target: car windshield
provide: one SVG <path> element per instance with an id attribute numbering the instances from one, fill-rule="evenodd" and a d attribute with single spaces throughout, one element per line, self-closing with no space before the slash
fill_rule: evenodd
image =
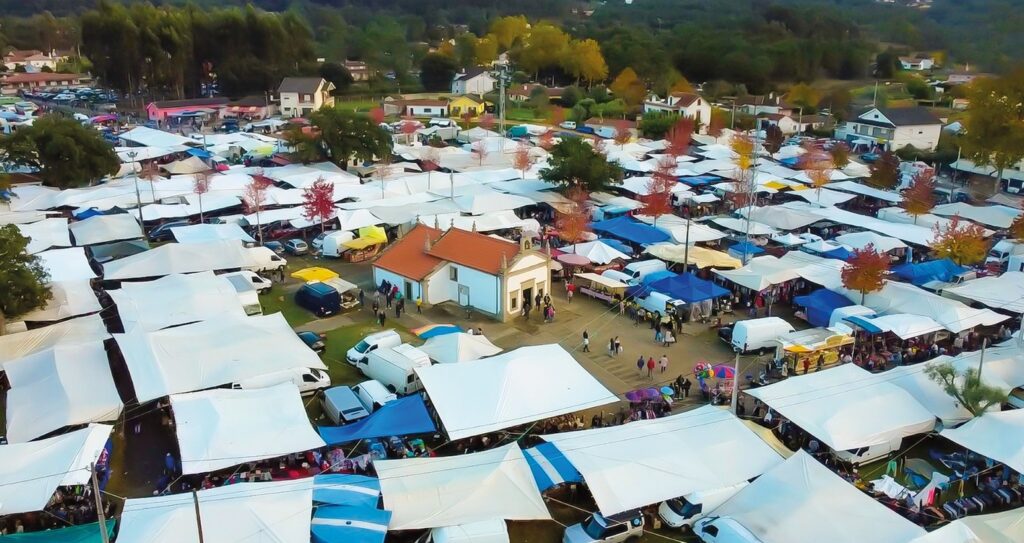
<path id="1" fill-rule="evenodd" d="M 369 348 L 369 344 L 364 340 L 362 341 L 361 341 L 355 346 L 355 350 L 360 353 L 364 353 Z"/>
<path id="2" fill-rule="evenodd" d="M 695 513 L 696 506 L 681 498 L 669 499 L 667 503 L 670 509 L 676 514 L 684 518 L 690 518 Z"/>
<path id="3" fill-rule="evenodd" d="M 601 522 L 596 519 L 597 518 L 592 516 L 583 521 L 582 527 L 584 531 L 591 539 L 598 540 L 602 539 L 604 535 L 605 527 Z"/>

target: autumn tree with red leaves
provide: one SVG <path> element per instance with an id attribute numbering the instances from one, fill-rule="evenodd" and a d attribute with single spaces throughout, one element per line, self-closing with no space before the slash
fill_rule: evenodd
<path id="1" fill-rule="evenodd" d="M 428 187 L 430 186 L 431 176 L 432 172 L 440 168 L 440 150 L 434 147 L 427 147 L 421 157 L 421 170 L 428 172 Z"/>
<path id="2" fill-rule="evenodd" d="M 674 158 L 686 155 L 689 149 L 695 125 L 693 119 L 688 117 L 681 117 L 670 129 L 666 137 L 666 142 L 665 153 Z"/>
<path id="3" fill-rule="evenodd" d="M 525 172 L 531 167 L 530 146 L 526 141 L 520 141 L 517 146 L 513 159 L 513 167 L 521 172 L 521 178 L 525 180 Z"/>
<path id="4" fill-rule="evenodd" d="M 872 186 L 882 189 L 895 189 L 899 184 L 899 174 L 900 158 L 890 151 L 884 151 L 880 158 L 869 166 L 870 175 L 866 182 Z"/>
<path id="5" fill-rule="evenodd" d="M 1008 236 L 1013 239 L 1024 241 L 1024 214 L 1017 216 L 1008 228 Z"/>
<path id="6" fill-rule="evenodd" d="M 566 205 L 560 206 L 560 210 L 556 214 L 556 224 L 559 238 L 568 244 L 575 244 L 584 240 L 586 235 L 590 230 L 591 208 L 587 192 L 579 187 L 571 187 L 565 195 L 569 201 Z"/>
<path id="7" fill-rule="evenodd" d="M 326 230 L 326 222 L 332 218 L 335 214 L 334 203 L 334 186 L 321 176 L 316 179 L 313 184 L 303 190 L 303 217 L 307 220 L 313 222 L 320 221 L 322 233 Z"/>
<path id="8" fill-rule="evenodd" d="M 266 199 L 266 191 L 272 184 L 272 180 L 264 176 L 260 173 L 252 174 L 252 180 L 245 186 L 242 199 L 247 212 L 256 214 L 256 222 L 257 236 L 260 244 L 263 245 L 263 235 L 260 214 Z"/>
<path id="9" fill-rule="evenodd" d="M 874 245 L 869 243 L 865 247 L 853 250 L 841 272 L 841 282 L 847 288 L 862 293 L 861 305 L 865 301 L 867 293 L 875 292 L 881 290 L 885 283 L 889 270 L 890 261 L 887 255 L 876 250 Z"/>
<path id="10" fill-rule="evenodd" d="M 380 107 L 374 107 L 369 111 L 369 115 L 370 119 L 375 123 L 373 124 L 379 125 L 384 122 L 386 116 L 384 110 Z"/>
<path id="11" fill-rule="evenodd" d="M 485 113 L 478 119 L 478 126 L 486 130 L 492 130 L 495 125 L 495 118 L 493 114 L 489 113 Z"/>
<path id="12" fill-rule="evenodd" d="M 614 121 L 613 125 L 615 132 L 613 139 L 615 143 L 621 146 L 629 142 L 632 136 L 631 131 L 631 125 L 629 121 L 624 119 Z"/>
<path id="13" fill-rule="evenodd" d="M 538 145 L 543 149 L 549 152 L 554 145 L 554 133 L 552 130 L 548 130 L 541 135 L 538 139 Z"/>
<path id="14" fill-rule="evenodd" d="M 564 109 L 560 107 L 552 107 L 549 113 L 549 124 L 556 127 L 561 125 L 565 121 L 565 116 Z"/>
<path id="15" fill-rule="evenodd" d="M 209 192 L 210 182 L 210 171 L 202 171 L 195 174 L 193 178 L 193 191 L 198 197 L 200 219 L 200 223 L 204 223 L 203 208 L 203 195 Z"/>
<path id="16" fill-rule="evenodd" d="M 647 194 L 642 197 L 643 206 L 641 210 L 642 214 L 653 217 L 655 226 L 659 216 L 672 213 L 673 209 L 672 202 L 673 190 L 678 182 L 675 174 L 676 162 L 671 156 L 665 156 L 658 161 L 647 185 Z"/>
<path id="17" fill-rule="evenodd" d="M 733 161 L 736 166 L 736 176 L 733 184 L 734 190 L 728 193 L 727 199 L 733 204 L 735 209 L 742 209 L 754 204 L 756 197 L 756 189 L 754 185 L 754 165 L 756 149 L 756 143 L 750 135 L 736 133 L 732 138 L 729 144 L 731 149 L 735 155 Z"/>
<path id="18" fill-rule="evenodd" d="M 405 137 L 405 141 L 406 145 L 410 144 L 411 138 L 419 128 L 420 123 L 411 118 L 405 118 L 400 125 L 400 131 Z"/>
<path id="19" fill-rule="evenodd" d="M 937 258 L 948 258 L 958 265 L 971 265 L 976 264 L 984 260 L 989 250 L 988 242 L 985 238 L 985 230 L 979 225 L 962 220 L 959 215 L 954 215 L 946 226 L 936 223 L 933 227 L 934 237 L 930 246 Z"/>
<path id="20" fill-rule="evenodd" d="M 489 153 L 484 140 L 480 140 L 472 144 L 471 151 L 474 156 L 477 157 L 479 166 L 482 166 L 484 161 Z"/>
<path id="21" fill-rule="evenodd" d="M 798 160 L 798 168 L 803 170 L 811 182 L 811 185 L 815 190 L 820 201 L 820 190 L 831 181 L 831 177 L 834 167 L 832 160 L 832 156 L 820 146 L 812 144 L 808 144 L 804 146 L 805 151 Z"/>
<path id="22" fill-rule="evenodd" d="M 930 168 L 925 168 L 916 172 L 913 177 L 910 185 L 903 193 L 903 199 L 900 205 L 905 212 L 914 218 L 915 225 L 919 216 L 927 214 L 935 207 L 936 201 L 934 192 L 935 188 L 934 175 L 934 170 Z"/>

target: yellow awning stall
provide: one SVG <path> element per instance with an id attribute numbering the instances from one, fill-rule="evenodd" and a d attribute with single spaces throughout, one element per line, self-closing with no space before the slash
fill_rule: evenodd
<path id="1" fill-rule="evenodd" d="M 845 346 L 853 344 L 855 340 L 852 336 L 825 328 L 816 328 L 789 333 L 779 337 L 778 341 L 784 352 L 785 356 L 795 359 L 798 368 L 802 367 L 805 358 L 811 366 L 815 365 L 819 356 L 824 356 L 825 365 L 829 365 L 838 362 L 840 349 Z"/>
<path id="2" fill-rule="evenodd" d="M 668 261 L 681 263 L 688 257 L 689 263 L 701 268 L 712 267 L 717 268 L 734 269 L 742 267 L 741 261 L 723 252 L 697 246 L 690 246 L 688 253 L 684 244 L 660 243 L 648 247 L 645 252 L 657 258 Z"/>
<path id="3" fill-rule="evenodd" d="M 306 282 L 322 282 L 331 279 L 338 278 L 339 274 L 329 269 L 321 267 L 311 267 L 299 270 L 290 274 L 291 277 L 302 280 Z"/>
<path id="4" fill-rule="evenodd" d="M 344 242 L 343 245 L 349 249 L 360 250 L 375 245 L 387 243 L 387 236 L 385 231 L 382 227 L 376 226 L 367 226 L 359 229 L 359 237 L 350 241 Z"/>

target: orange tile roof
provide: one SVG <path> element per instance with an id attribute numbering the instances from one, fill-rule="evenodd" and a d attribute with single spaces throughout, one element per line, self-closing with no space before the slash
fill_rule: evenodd
<path id="1" fill-rule="evenodd" d="M 495 238 L 479 233 L 454 228 L 450 228 L 432 247 L 428 254 L 434 257 L 481 271 L 492 275 L 497 274 L 501 271 L 503 254 L 509 264 L 520 251 L 520 246 L 512 242 Z"/>
<path id="2" fill-rule="evenodd" d="M 393 272 L 403 277 L 417 281 L 422 280 L 442 262 L 441 258 L 426 253 L 425 246 L 426 239 L 437 240 L 441 235 L 440 231 L 418 223 L 413 229 L 391 245 L 375 262 L 374 266 Z"/>

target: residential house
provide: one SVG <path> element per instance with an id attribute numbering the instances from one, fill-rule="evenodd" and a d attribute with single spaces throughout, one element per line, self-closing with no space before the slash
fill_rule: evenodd
<path id="1" fill-rule="evenodd" d="M 564 87 L 546 87 L 542 85 L 526 83 L 515 86 L 509 89 L 508 94 L 509 99 L 516 102 L 523 102 L 530 99 L 535 89 L 543 89 L 549 100 L 560 100 L 564 91 Z"/>
<path id="2" fill-rule="evenodd" d="M 875 107 L 867 110 L 836 129 L 835 138 L 845 140 L 855 145 L 860 144 L 879 145 L 891 150 L 899 149 L 909 145 L 921 150 L 933 151 L 938 143 L 943 123 L 927 109 L 922 107 L 888 108 Z"/>
<path id="3" fill-rule="evenodd" d="M 454 77 L 451 86 L 451 93 L 457 95 L 473 94 L 482 95 L 494 90 L 497 81 L 485 67 L 474 67 L 457 74 Z"/>
<path id="4" fill-rule="evenodd" d="M 335 89 L 335 85 L 320 77 L 286 77 L 282 81 L 278 89 L 280 104 L 281 115 L 287 117 L 300 117 L 305 116 L 324 107 L 333 107 L 335 101 L 332 93 Z"/>
<path id="5" fill-rule="evenodd" d="M 710 103 L 698 94 L 687 92 L 672 92 L 664 99 L 652 94 L 644 103 L 644 112 L 663 112 L 676 114 L 693 119 L 698 126 L 705 125 L 709 122 L 712 109 Z"/>
<path id="6" fill-rule="evenodd" d="M 470 96 L 463 95 L 451 98 L 449 102 L 449 112 L 451 117 L 458 119 L 463 117 L 468 114 L 471 118 L 475 119 L 486 112 L 488 106 L 494 106 L 491 103 L 481 99 L 477 99 Z"/>
<path id="7" fill-rule="evenodd" d="M 986 77 L 991 77 L 991 74 L 975 72 L 954 72 L 947 75 L 946 83 L 950 85 L 958 85 L 971 83 L 976 79 Z"/>
<path id="8" fill-rule="evenodd" d="M 65 60 L 53 54 L 37 50 L 25 50 L 9 49 L 2 59 L 8 71 L 13 71 L 16 67 L 20 66 L 24 67 L 27 72 L 40 72 L 44 67 L 52 70 L 56 70 L 58 62 Z"/>
<path id="9" fill-rule="evenodd" d="M 795 116 L 778 114 L 766 114 L 757 118 L 758 126 L 761 130 L 773 125 L 778 126 L 782 133 L 787 135 L 807 132 L 813 129 L 818 129 L 824 127 L 827 121 L 827 117 L 819 115 L 799 115 Z"/>
<path id="10" fill-rule="evenodd" d="M 252 120 L 261 120 L 276 114 L 278 107 L 276 102 L 268 100 L 266 96 L 252 95 L 236 100 L 230 102 L 223 114 L 228 116 Z"/>
<path id="11" fill-rule="evenodd" d="M 370 79 L 371 75 L 371 71 L 368 65 L 362 61 L 345 60 L 342 64 L 348 71 L 351 76 L 353 81 L 366 81 Z"/>
<path id="12" fill-rule="evenodd" d="M 386 97 L 382 102 L 382 108 L 385 114 L 390 116 L 413 117 L 449 117 L 449 102 L 445 99 L 404 99 L 392 97 Z"/>
<path id="13" fill-rule="evenodd" d="M 165 122 L 174 117 L 178 117 L 183 114 L 200 113 L 208 113 L 208 117 L 212 119 L 220 117 L 230 101 L 227 97 L 213 97 L 211 98 L 204 98 L 177 100 L 157 101 L 147 104 L 146 109 L 148 120 Z"/>
<path id="14" fill-rule="evenodd" d="M 759 95 L 745 96 L 737 98 L 734 103 L 739 112 L 754 116 L 765 114 L 773 114 L 792 115 L 798 108 L 785 102 L 782 97 L 773 93 L 768 95 Z"/>
<path id="15" fill-rule="evenodd" d="M 385 250 L 373 265 L 374 284 L 378 286 L 385 280 L 399 287 L 405 298 L 411 301 L 421 298 L 424 303 L 431 305 L 449 302 L 478 311 L 500 321 L 507 321 L 521 314 L 523 305 L 528 301 L 532 304 L 534 296 L 548 294 L 551 288 L 550 268 L 551 260 L 547 254 L 503 239 L 452 227 L 446 232 L 420 224 Z"/>
<path id="16" fill-rule="evenodd" d="M 90 79 L 89 75 L 52 73 L 40 72 L 42 73 L 12 73 L 3 77 L 0 81 L 0 89 L 4 95 L 14 95 L 21 91 L 28 91 L 40 88 L 69 87 L 79 87 L 87 83 Z"/>
<path id="17" fill-rule="evenodd" d="M 929 57 L 910 57 L 900 56 L 899 61 L 902 69 L 910 71 L 922 71 L 931 70 L 935 65 L 934 60 Z"/>

